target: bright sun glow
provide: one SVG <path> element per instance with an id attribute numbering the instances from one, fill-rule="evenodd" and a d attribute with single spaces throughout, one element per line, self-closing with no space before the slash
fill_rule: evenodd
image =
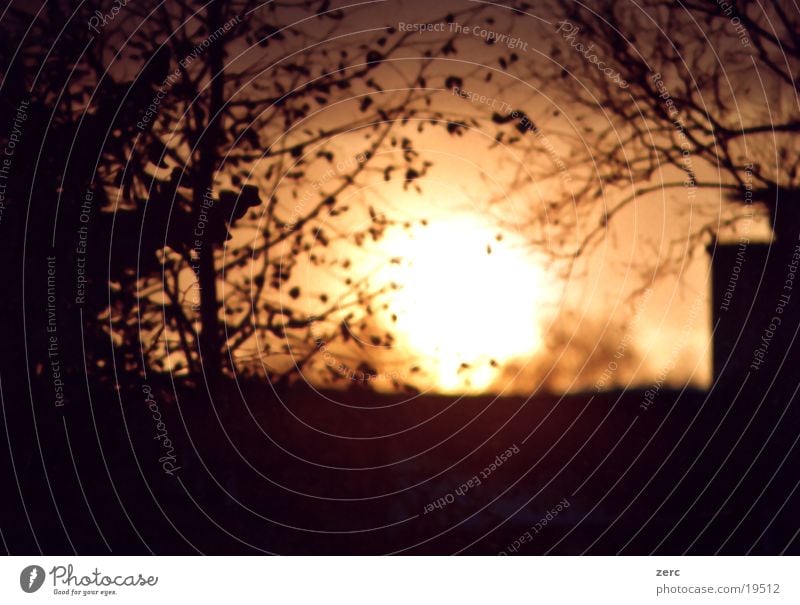
<path id="1" fill-rule="evenodd" d="M 395 332 L 399 341 L 422 360 L 422 366 L 433 379 L 435 388 L 444 392 L 475 392 L 483 390 L 495 380 L 505 362 L 530 357 L 542 344 L 541 326 L 542 306 L 550 287 L 544 271 L 512 234 L 499 232 L 471 217 L 456 217 L 413 230 L 389 234 L 382 248 L 394 257 L 402 257 L 403 262 L 385 269 L 386 277 L 400 285 L 401 289 L 392 295 L 390 311 L 397 316 Z"/>

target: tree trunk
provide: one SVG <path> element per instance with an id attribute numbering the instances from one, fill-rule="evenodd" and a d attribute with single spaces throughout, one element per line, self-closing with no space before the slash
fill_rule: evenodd
<path id="1" fill-rule="evenodd" d="M 210 245 L 205 245 L 202 250 L 199 261 L 200 313 L 201 332 L 199 339 L 199 345 L 203 371 L 208 384 L 216 384 L 218 378 L 222 371 L 221 352 L 222 347 L 221 328 L 219 317 L 219 306 L 217 298 L 216 277 L 216 269 L 214 259 L 214 247 Z"/>
<path id="2" fill-rule="evenodd" d="M 214 259 L 217 242 L 207 237 L 201 248 L 199 262 L 200 312 L 201 331 L 199 342 L 203 370 L 207 384 L 212 387 L 217 384 L 223 370 L 222 357 L 223 342 L 216 282 L 217 273 Z M 208 120 L 199 145 L 194 184 L 194 207 L 199 215 L 206 192 L 213 188 L 214 178 L 219 161 L 220 127 L 220 112 L 224 105 L 224 39 L 219 39 L 211 44 L 208 50 L 212 81 L 210 85 L 210 93 L 207 115 Z M 214 1 L 207 8 L 207 29 L 209 33 L 216 31 L 222 24 L 222 2 Z"/>

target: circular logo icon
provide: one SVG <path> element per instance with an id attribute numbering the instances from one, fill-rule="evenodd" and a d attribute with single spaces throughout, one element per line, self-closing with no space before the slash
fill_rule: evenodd
<path id="1" fill-rule="evenodd" d="M 20 585 L 23 591 L 27 593 L 32 593 L 40 589 L 44 582 L 45 578 L 45 573 L 43 568 L 37 565 L 30 565 L 23 569 L 20 575 Z"/>

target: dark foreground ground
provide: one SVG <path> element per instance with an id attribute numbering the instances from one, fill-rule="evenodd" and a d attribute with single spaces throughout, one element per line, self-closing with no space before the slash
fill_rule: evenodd
<path id="1" fill-rule="evenodd" d="M 13 554 L 279 553 L 286 554 L 444 553 L 489 554 L 650 554 L 771 554 L 800 552 L 798 505 L 797 411 L 753 394 L 660 391 L 645 412 L 642 391 L 522 399 L 419 397 L 409 399 L 359 392 L 316 394 L 305 388 L 286 391 L 279 397 L 264 383 L 229 385 L 213 407 L 201 389 L 152 383 L 149 405 L 140 383 L 125 389 L 93 388 L 91 401 L 70 400 L 62 409 L 3 389 L 3 457 L 2 537 L 4 549 Z"/>

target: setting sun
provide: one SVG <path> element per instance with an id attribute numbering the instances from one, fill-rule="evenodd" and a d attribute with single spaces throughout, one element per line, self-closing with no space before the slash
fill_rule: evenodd
<path id="1" fill-rule="evenodd" d="M 541 326 L 543 305 L 549 291 L 548 281 L 541 265 L 517 242 L 512 234 L 494 229 L 475 218 L 464 216 L 432 223 L 408 233 L 396 232 L 389 235 L 382 248 L 393 257 L 401 257 L 403 262 L 385 268 L 385 277 L 399 285 L 390 302 L 390 312 L 395 315 L 398 340 L 422 360 L 422 366 L 431 377 L 435 388 L 441 391 L 478 391 L 484 389 L 494 381 L 504 363 L 534 354 L 542 344 Z"/>

